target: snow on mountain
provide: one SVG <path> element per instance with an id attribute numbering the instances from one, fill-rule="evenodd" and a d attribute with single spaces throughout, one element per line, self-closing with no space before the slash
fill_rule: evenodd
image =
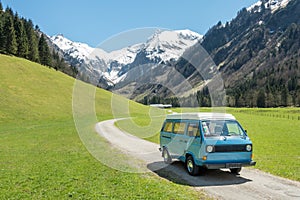
<path id="1" fill-rule="evenodd" d="M 121 64 L 128 64 L 133 62 L 136 56 L 136 55 L 139 51 L 144 45 L 144 44 L 140 43 L 142 44 L 136 44 L 122 49 L 113 51 L 109 53 L 109 56 L 110 60 L 115 60 L 119 62 Z"/>
<path id="2" fill-rule="evenodd" d="M 54 44 L 58 46 L 65 54 L 67 54 L 73 58 L 77 59 L 81 62 L 87 61 L 92 59 L 96 59 L 96 55 L 100 57 L 104 60 L 106 60 L 108 56 L 107 57 L 107 52 L 101 49 L 97 49 L 97 50 L 95 53 L 95 48 L 93 48 L 84 43 L 76 42 L 74 42 L 66 38 L 61 34 L 59 34 L 54 36 L 53 36 L 50 38 Z"/>
<path id="3" fill-rule="evenodd" d="M 137 58 L 137 56 L 146 56 L 147 59 L 153 62 L 164 62 L 172 60 L 177 60 L 183 53 L 186 49 L 194 45 L 197 41 L 201 40 L 203 36 L 190 30 L 178 30 L 174 31 L 158 31 L 154 34 L 144 43 L 137 44 L 117 50 L 111 52 L 107 52 L 99 48 L 93 48 L 84 43 L 74 42 L 66 38 L 61 34 L 53 36 L 50 39 L 59 49 L 63 51 L 65 60 L 73 64 L 77 62 L 80 67 L 84 66 L 87 68 L 81 70 L 91 73 L 96 73 L 93 77 L 102 76 L 109 82 L 116 84 L 126 76 L 126 72 L 129 70 L 128 65 L 132 64 L 136 59 L 145 60 L 145 58 Z"/>
<path id="4" fill-rule="evenodd" d="M 247 8 L 247 11 L 261 12 L 261 6 L 263 2 L 265 6 L 265 8 L 270 9 L 272 13 L 279 9 L 286 7 L 286 5 L 291 1 L 289 0 L 261 0 Z"/>
<path id="5" fill-rule="evenodd" d="M 158 58 L 163 61 L 167 61 L 171 59 L 178 59 L 183 53 L 186 49 L 192 46 L 203 37 L 201 35 L 196 33 L 189 30 L 178 30 L 176 31 L 157 31 L 153 36 L 149 38 L 145 45 L 144 49 L 147 55 L 146 57 L 150 59 L 151 60 Z"/>

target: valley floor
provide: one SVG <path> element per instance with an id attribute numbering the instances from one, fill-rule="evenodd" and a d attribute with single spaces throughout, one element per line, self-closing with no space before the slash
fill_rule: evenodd
<path id="1" fill-rule="evenodd" d="M 115 120 L 102 121 L 96 125 L 96 131 L 102 136 L 107 139 L 112 146 L 122 151 L 134 159 L 138 158 L 144 161 L 144 164 L 139 166 L 146 170 L 147 169 L 168 180 L 179 184 L 191 186 L 198 190 L 205 190 L 210 195 L 215 198 L 222 199 L 300 199 L 300 182 L 290 180 L 269 174 L 256 169 L 244 168 L 243 169 L 240 175 L 234 175 L 225 170 L 216 170 L 208 171 L 205 175 L 195 177 L 188 175 L 182 163 L 178 162 L 174 162 L 170 165 L 165 165 L 162 160 L 161 154 L 158 150 L 158 145 L 154 143 L 138 138 L 118 129 L 114 126 Z M 130 161 L 127 163 L 134 163 Z"/>

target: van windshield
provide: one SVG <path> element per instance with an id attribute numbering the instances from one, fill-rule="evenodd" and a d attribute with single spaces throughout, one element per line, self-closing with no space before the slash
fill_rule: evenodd
<path id="1" fill-rule="evenodd" d="M 205 120 L 207 121 L 202 121 L 202 130 L 205 137 L 225 136 L 242 136 L 242 137 L 246 136 L 245 132 L 237 122 L 238 121 L 230 120 Z"/>

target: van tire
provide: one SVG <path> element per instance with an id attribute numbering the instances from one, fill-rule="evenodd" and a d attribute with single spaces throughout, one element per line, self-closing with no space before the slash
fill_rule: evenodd
<path id="1" fill-rule="evenodd" d="M 172 159 L 166 147 L 164 147 L 162 152 L 162 156 L 164 160 L 164 163 L 169 164 L 173 163 L 172 162 Z"/>
<path id="2" fill-rule="evenodd" d="M 200 170 L 199 166 L 196 165 L 194 161 L 192 156 L 188 156 L 186 160 L 186 168 L 188 172 L 190 175 L 195 176 L 199 174 L 199 168 Z"/>
<path id="3" fill-rule="evenodd" d="M 234 174 L 239 175 L 240 172 L 242 168 L 230 168 L 231 173 Z"/>

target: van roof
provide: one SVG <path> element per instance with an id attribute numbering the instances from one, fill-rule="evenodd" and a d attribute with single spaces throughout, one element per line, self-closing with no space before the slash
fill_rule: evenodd
<path id="1" fill-rule="evenodd" d="M 232 114 L 222 113 L 202 112 L 204 113 L 184 113 L 168 114 L 166 118 L 167 119 L 185 119 L 206 120 L 234 120 L 236 119 Z"/>

